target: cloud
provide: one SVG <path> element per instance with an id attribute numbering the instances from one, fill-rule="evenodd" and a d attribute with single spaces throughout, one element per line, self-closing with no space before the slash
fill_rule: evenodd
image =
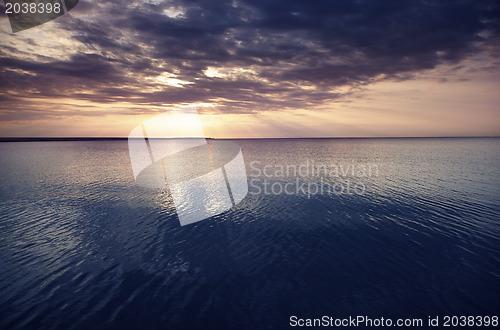
<path id="1" fill-rule="evenodd" d="M 176 0 L 167 2 L 82 1 L 71 13 L 60 18 L 51 27 L 54 31 L 50 38 L 66 38 L 67 42 L 55 54 L 41 55 L 48 47 L 36 39 L 36 35 L 7 35 L 2 44 L 7 47 L 0 54 L 0 109 L 26 109 L 27 116 L 33 113 L 31 97 L 69 98 L 100 103 L 128 102 L 132 105 L 147 105 L 156 106 L 189 102 L 216 102 L 219 110 L 228 113 L 251 113 L 265 110 L 312 107 L 326 101 L 351 99 L 362 86 L 385 79 L 400 80 L 410 79 L 414 74 L 445 64 L 455 64 L 498 43 L 500 31 L 500 7 L 496 1 L 411 1 L 383 0 L 339 2 L 335 1 L 261 0 L 217 0 L 185 1 Z M 26 53 L 31 53 L 35 58 L 26 59 Z M 66 31 L 64 37 L 58 31 Z"/>

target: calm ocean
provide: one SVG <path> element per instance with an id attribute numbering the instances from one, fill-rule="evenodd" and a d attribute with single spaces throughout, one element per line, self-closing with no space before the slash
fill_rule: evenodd
<path id="1" fill-rule="evenodd" d="M 500 308 L 500 138 L 426 138 L 422 139 L 289 139 L 235 140 L 241 147 L 246 166 L 250 192 L 240 204 L 223 214 L 186 226 L 180 226 L 168 189 L 147 189 L 134 184 L 126 140 L 35 142 L 0 142 L 0 328 L 51 329 L 285 329 L 290 327 L 290 317 L 306 318 L 364 316 L 375 318 L 423 318 L 450 315 L 499 315 Z"/>

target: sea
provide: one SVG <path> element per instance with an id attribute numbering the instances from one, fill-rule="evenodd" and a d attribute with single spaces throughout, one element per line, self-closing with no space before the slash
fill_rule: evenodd
<path id="1" fill-rule="evenodd" d="M 491 323 L 500 313 L 500 138 L 362 138 L 356 139 L 253 139 L 231 140 L 241 148 L 248 185 L 247 196 L 228 210 L 206 219 L 182 226 L 168 184 L 155 188 L 140 186 L 134 178 L 127 139 L 96 139 L 0 142 L 0 329 L 288 329 L 311 325 L 339 328 L 344 320 L 360 320 L 358 327 L 386 328 L 389 319 L 395 329 L 399 320 L 414 328 L 440 328 L 469 316 Z M 437 320 L 437 326 L 430 327 L 429 320 Z"/>

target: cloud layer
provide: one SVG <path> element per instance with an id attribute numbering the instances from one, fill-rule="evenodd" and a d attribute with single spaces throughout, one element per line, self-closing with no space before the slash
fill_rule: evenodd
<path id="1" fill-rule="evenodd" d="M 70 13 L 45 26 L 42 40 L 34 29 L 14 35 L 3 31 L 0 54 L 0 121 L 30 119 L 35 112 L 33 99 L 46 98 L 53 100 L 66 99 L 95 102 L 99 104 L 128 103 L 139 108 L 197 102 L 217 104 L 217 110 L 226 113 L 255 113 L 277 109 L 306 109 L 328 101 L 355 98 L 360 88 L 376 81 L 410 79 L 415 74 L 445 64 L 458 64 L 466 58 L 484 52 L 498 44 L 500 32 L 500 7 L 496 1 L 414 1 L 384 0 L 340 2 L 336 1 L 260 0 L 204 0 L 200 1 L 138 2 L 114 1 L 83 1 Z"/>

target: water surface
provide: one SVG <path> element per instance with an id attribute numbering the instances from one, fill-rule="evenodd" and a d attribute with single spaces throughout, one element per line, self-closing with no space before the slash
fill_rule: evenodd
<path id="1" fill-rule="evenodd" d="M 311 139 L 239 140 L 250 179 L 257 183 L 317 182 L 321 179 L 330 184 L 363 183 L 364 194 L 257 194 L 255 186 L 239 205 L 227 212 L 192 225 L 180 226 L 168 189 L 148 189 L 135 185 L 125 140 L 26 142 L 0 142 L 0 327 L 73 329 L 104 328 L 233 329 L 269 329 L 288 328 L 290 315 L 305 317 L 365 315 L 376 317 L 423 317 L 439 315 L 495 315 L 500 306 L 500 138 L 455 139 Z M 302 165 L 307 163 L 349 166 L 376 165 L 378 172 L 369 176 L 346 176 L 266 177 L 252 168 L 274 168 L 278 165 Z"/>

